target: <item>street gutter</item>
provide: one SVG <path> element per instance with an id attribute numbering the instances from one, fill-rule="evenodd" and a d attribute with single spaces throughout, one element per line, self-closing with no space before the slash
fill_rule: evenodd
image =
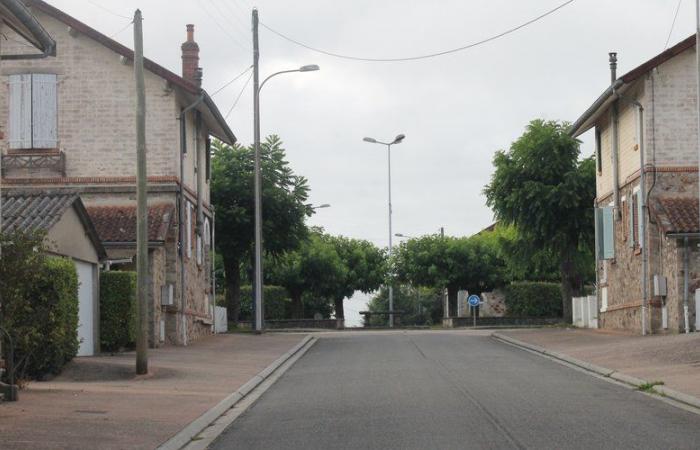
<path id="1" fill-rule="evenodd" d="M 539 346 L 535 345 L 504 335 L 500 333 L 495 332 L 490 335 L 494 339 L 510 345 L 548 357 L 558 362 L 572 365 L 605 378 L 608 378 L 625 384 L 638 389 L 640 386 L 652 384 L 652 382 L 644 380 L 610 369 L 592 364 L 569 356 L 558 352 L 551 351 Z M 685 405 L 700 409 L 700 398 L 683 393 L 666 387 L 662 385 L 656 385 L 652 388 L 656 393 Z"/>

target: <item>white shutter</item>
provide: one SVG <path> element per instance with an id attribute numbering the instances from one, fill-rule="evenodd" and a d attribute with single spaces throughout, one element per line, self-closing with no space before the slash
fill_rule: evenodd
<path id="1" fill-rule="evenodd" d="M 186 201 L 186 224 L 187 228 L 186 229 L 186 243 L 187 247 L 186 252 L 187 257 L 190 258 L 192 249 L 192 234 L 191 230 L 192 226 L 192 208 L 190 203 Z"/>
<path id="2" fill-rule="evenodd" d="M 57 148 L 57 94 L 56 75 L 52 74 L 32 74 L 32 134 L 33 148 Z"/>
<path id="3" fill-rule="evenodd" d="M 32 141 L 31 126 L 32 116 L 31 93 L 32 90 L 30 74 L 9 75 L 9 148 L 14 149 L 27 149 L 32 148 Z"/>
<path id="4" fill-rule="evenodd" d="M 598 248 L 598 259 L 602 260 L 613 259 L 614 257 L 614 222 L 613 207 L 604 207 L 600 208 L 596 208 L 596 225 Z"/>

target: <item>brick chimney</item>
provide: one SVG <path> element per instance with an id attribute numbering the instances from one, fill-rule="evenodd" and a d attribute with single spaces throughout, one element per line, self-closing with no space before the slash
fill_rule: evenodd
<path id="1" fill-rule="evenodd" d="M 187 24 L 187 40 L 181 45 L 182 57 L 182 77 L 187 80 L 201 87 L 201 72 L 199 69 L 199 46 L 194 40 L 194 24 Z"/>

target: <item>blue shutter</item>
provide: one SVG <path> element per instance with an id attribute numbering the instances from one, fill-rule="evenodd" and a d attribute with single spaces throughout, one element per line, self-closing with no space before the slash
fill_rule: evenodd
<path id="1" fill-rule="evenodd" d="M 56 74 L 32 74 L 32 136 L 33 148 L 50 148 L 52 149 L 57 147 L 57 95 Z"/>
<path id="2" fill-rule="evenodd" d="M 614 220 L 613 207 L 596 208 L 596 221 L 598 250 L 598 259 L 614 259 Z"/>
<path id="3" fill-rule="evenodd" d="M 10 149 L 28 149 L 32 148 L 32 99 L 31 74 L 9 75 L 9 115 L 8 138 Z"/>

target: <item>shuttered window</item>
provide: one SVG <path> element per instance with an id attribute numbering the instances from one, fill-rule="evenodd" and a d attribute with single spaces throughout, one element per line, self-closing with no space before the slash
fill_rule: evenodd
<path id="1" fill-rule="evenodd" d="M 18 74 L 9 76 L 9 145 L 11 149 L 49 149 L 57 147 L 57 95 L 56 74 Z"/>
<path id="2" fill-rule="evenodd" d="M 595 220 L 596 230 L 596 239 L 598 246 L 598 259 L 613 259 L 615 254 L 614 251 L 614 222 L 613 207 L 602 207 L 595 210 L 596 216 Z"/>
<path id="3" fill-rule="evenodd" d="M 640 223 L 639 219 L 641 216 L 639 213 L 640 209 L 639 192 L 633 193 L 633 201 L 630 209 L 630 213 L 632 218 L 631 224 L 632 228 L 632 235 L 633 237 L 631 246 L 635 248 L 639 246 L 640 238 L 639 240 L 640 232 Z"/>
<path id="4" fill-rule="evenodd" d="M 187 238 L 186 239 L 186 254 L 189 259 L 192 255 L 192 231 L 191 233 L 192 227 L 192 206 L 190 202 L 186 202 L 186 227 L 187 225 L 186 234 Z"/>

